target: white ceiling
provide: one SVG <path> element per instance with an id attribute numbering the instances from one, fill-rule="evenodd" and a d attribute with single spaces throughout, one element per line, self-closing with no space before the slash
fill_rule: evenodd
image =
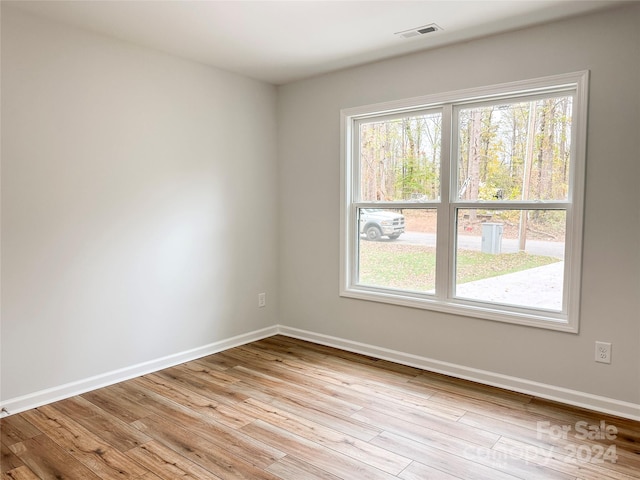
<path id="1" fill-rule="evenodd" d="M 13 5 L 25 10 L 77 26 L 275 84 L 280 84 L 347 67 L 424 49 L 431 48 L 601 9 L 613 7 L 626 2 L 614 0 L 559 0 L 457 1 L 453 0 L 393 1 L 176 1 L 86 1 L 2 1 L 2 5 Z M 403 39 L 393 33 L 432 23 L 438 24 L 443 30 L 412 39 Z"/>

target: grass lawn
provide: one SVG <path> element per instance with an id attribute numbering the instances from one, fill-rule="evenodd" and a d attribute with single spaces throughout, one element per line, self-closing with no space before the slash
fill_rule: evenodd
<path id="1" fill-rule="evenodd" d="M 360 246 L 360 284 L 388 287 L 400 289 L 426 292 L 435 290 L 435 248 L 412 245 L 402 245 L 389 242 L 377 242 L 361 241 Z M 473 281 L 521 271 L 557 262 L 557 258 L 520 253 L 490 254 L 468 250 L 459 250 L 457 266 L 457 285 Z"/>

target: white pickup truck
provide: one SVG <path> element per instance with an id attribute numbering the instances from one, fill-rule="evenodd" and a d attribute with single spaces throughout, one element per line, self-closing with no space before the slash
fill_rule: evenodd
<path id="1" fill-rule="evenodd" d="M 359 223 L 360 234 L 365 235 L 366 239 L 372 241 L 378 241 L 382 236 L 386 236 L 393 240 L 398 238 L 405 230 L 405 217 L 401 214 L 386 210 L 378 209 L 361 209 Z"/>

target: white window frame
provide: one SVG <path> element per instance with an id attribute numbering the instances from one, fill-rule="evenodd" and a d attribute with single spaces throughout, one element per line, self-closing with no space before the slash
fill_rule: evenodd
<path id="1" fill-rule="evenodd" d="M 345 109 L 341 110 L 341 197 L 340 296 L 436 311 L 490 320 L 575 333 L 579 331 L 579 320 L 586 151 L 589 71 L 582 71 L 535 79 L 507 83 Z M 457 108 L 500 99 L 509 100 L 559 92 L 573 94 L 569 191 L 567 201 L 533 201 L 509 202 L 509 209 L 543 210 L 561 207 L 567 213 L 563 306 L 560 312 L 492 304 L 457 298 L 452 295 L 454 289 L 455 213 L 458 208 L 486 208 L 486 203 L 461 201 L 455 198 L 457 178 L 451 174 L 452 164 L 457 158 L 457 148 L 452 143 L 455 112 Z M 359 155 L 354 140 L 357 136 L 355 128 L 361 120 L 393 115 L 405 114 L 426 110 L 438 110 L 442 112 L 442 128 L 440 176 L 440 200 L 424 202 L 364 202 L 357 198 L 359 191 Z M 356 216 L 358 208 L 437 208 L 436 295 L 426 294 L 357 284 L 357 278 L 359 233 Z M 492 203 L 491 209 L 505 205 Z"/>

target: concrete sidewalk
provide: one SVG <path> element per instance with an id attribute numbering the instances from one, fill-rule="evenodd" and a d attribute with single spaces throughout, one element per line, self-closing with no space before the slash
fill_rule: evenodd
<path id="1" fill-rule="evenodd" d="M 560 311 L 562 307 L 564 262 L 563 261 L 522 271 L 458 285 L 456 291 L 456 296 L 469 299 L 521 306 L 539 308 Z"/>

